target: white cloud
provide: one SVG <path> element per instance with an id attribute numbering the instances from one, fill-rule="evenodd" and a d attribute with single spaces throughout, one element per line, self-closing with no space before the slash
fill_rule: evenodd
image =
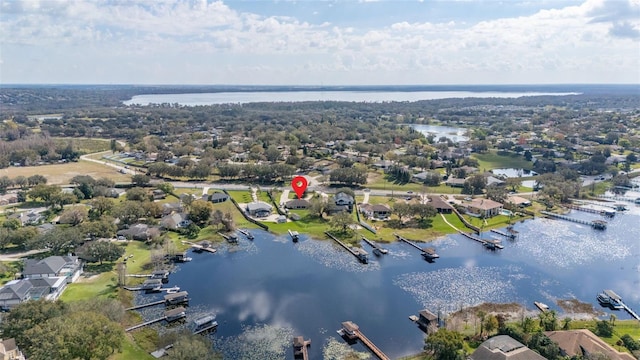
<path id="1" fill-rule="evenodd" d="M 471 23 L 462 18 L 444 23 L 398 21 L 391 25 L 364 29 L 353 26 L 338 26 L 324 22 L 316 24 L 285 16 L 264 16 L 256 13 L 240 12 L 220 1 L 159 1 L 149 2 L 73 0 L 69 1 L 37 1 L 26 0 L 0 3 L 0 44 L 3 55 L 1 82 L 102 82 L 119 78 L 117 73 L 127 73 L 131 77 L 127 82 L 164 83 L 319 83 L 393 83 L 403 81 L 415 83 L 572 82 L 629 82 L 629 73 L 638 75 L 640 26 L 640 0 L 623 1 L 588 0 L 579 5 L 553 9 L 542 9 L 532 15 L 509 18 L 500 18 Z M 46 57 L 45 71 L 29 71 L 28 56 Z M 102 68 L 103 78 L 97 78 L 89 71 L 97 65 Z M 154 66 L 149 67 L 133 65 L 152 60 Z M 189 63 L 188 72 L 181 70 L 184 63 Z M 78 70 L 72 71 L 70 63 L 78 64 Z M 211 63 L 224 65 L 212 70 Z M 47 79 L 33 78 L 47 73 Z"/>

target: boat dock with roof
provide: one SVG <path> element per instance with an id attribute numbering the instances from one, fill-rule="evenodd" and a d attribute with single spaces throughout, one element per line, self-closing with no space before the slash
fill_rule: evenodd
<path id="1" fill-rule="evenodd" d="M 165 311 L 163 317 L 158 318 L 139 324 L 132 326 L 124 330 L 127 332 L 146 326 L 165 320 L 169 323 L 186 317 L 185 308 L 183 307 L 179 307 L 177 308 Z"/>
<path id="2" fill-rule="evenodd" d="M 599 303 L 603 306 L 609 307 L 614 310 L 624 310 L 632 316 L 635 320 L 640 320 L 640 316 L 636 313 L 624 303 L 621 297 L 612 290 L 605 290 L 599 294 L 598 293 L 597 299 Z"/>
<path id="3" fill-rule="evenodd" d="M 361 332 L 357 324 L 350 321 L 346 321 L 341 324 L 342 328 L 336 332 L 340 335 L 350 340 L 359 340 L 376 355 L 379 359 L 384 360 L 390 360 L 390 358 L 385 354 L 370 340 Z"/>
<path id="4" fill-rule="evenodd" d="M 292 239 L 292 241 L 297 242 L 299 239 L 299 233 L 296 231 L 288 230 L 288 232 L 290 236 Z"/>
<path id="5" fill-rule="evenodd" d="M 215 329 L 218 325 L 217 321 L 215 321 L 215 316 L 213 315 L 207 315 L 194 320 L 194 327 L 193 334 L 198 334 L 211 330 Z"/>
<path id="6" fill-rule="evenodd" d="M 304 340 L 304 336 L 297 336 L 293 338 L 294 358 L 301 358 L 304 360 L 308 360 L 309 358 L 308 352 L 308 348 L 311 344 L 311 340 Z"/>
<path id="7" fill-rule="evenodd" d="M 254 236 L 247 230 L 242 229 L 238 229 L 237 231 L 242 234 L 250 240 L 253 240 L 254 238 Z"/>

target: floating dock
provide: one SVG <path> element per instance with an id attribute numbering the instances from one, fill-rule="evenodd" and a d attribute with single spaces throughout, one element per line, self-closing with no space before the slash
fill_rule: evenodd
<path id="1" fill-rule="evenodd" d="M 241 229 L 236 230 L 246 237 L 250 240 L 253 240 L 254 238 L 254 236 L 247 230 Z"/>
<path id="2" fill-rule="evenodd" d="M 510 232 L 508 233 L 503 232 L 499 230 L 493 229 L 490 230 L 490 231 L 497 234 L 505 237 L 509 239 L 514 239 L 516 238 L 516 234 Z"/>
<path id="3" fill-rule="evenodd" d="M 367 252 L 365 250 L 358 248 L 354 248 L 350 247 L 332 235 L 328 232 L 325 232 L 326 235 L 335 241 L 343 247 L 358 259 L 361 263 L 365 264 L 369 263 L 368 262 Z"/>
<path id="4" fill-rule="evenodd" d="M 132 326 L 124 330 L 127 332 L 146 326 L 165 320 L 169 323 L 186 317 L 185 308 L 181 307 L 165 311 L 163 317 L 158 318 L 139 324 Z"/>
<path id="5" fill-rule="evenodd" d="M 350 340 L 359 340 L 376 355 L 379 359 L 384 360 L 390 360 L 390 358 L 385 354 L 370 340 L 361 332 L 357 324 L 350 321 L 342 322 L 342 328 L 336 332 L 342 336 Z"/>
<path id="6" fill-rule="evenodd" d="M 541 213 L 550 217 L 560 219 L 577 223 L 590 226 L 595 229 L 600 230 L 604 230 L 607 226 L 607 222 L 600 220 L 596 220 L 590 221 L 577 219 L 547 211 L 542 210 Z"/>
<path id="7" fill-rule="evenodd" d="M 421 251 L 421 255 L 428 261 L 432 261 L 439 257 L 439 256 L 435 251 L 435 249 L 431 247 L 425 248 L 423 248 L 419 246 L 413 242 L 395 233 L 393 235 L 400 241 L 404 242 L 412 246 L 420 251 Z"/>
<path id="8" fill-rule="evenodd" d="M 292 239 L 292 241 L 297 242 L 299 239 L 299 233 L 296 231 L 287 230 L 290 236 Z"/>
<path id="9" fill-rule="evenodd" d="M 364 241 L 374 249 L 373 251 L 374 253 L 387 254 L 388 252 L 388 250 L 381 247 L 377 244 L 372 241 L 367 239 L 366 237 L 362 237 L 363 242 Z"/>
<path id="10" fill-rule="evenodd" d="M 632 316 L 635 320 L 640 320 L 640 316 L 624 303 L 621 297 L 612 290 L 605 290 L 597 296 L 597 299 L 600 304 L 604 306 L 607 306 L 615 310 L 624 310 Z"/>
<path id="11" fill-rule="evenodd" d="M 308 348 L 311 344 L 311 340 L 304 340 L 304 336 L 297 336 L 293 338 L 294 358 L 302 358 L 303 360 L 307 360 L 309 359 L 308 352 Z"/>
<path id="12" fill-rule="evenodd" d="M 541 312 L 545 312 L 549 310 L 549 306 L 543 303 L 535 301 L 534 304 Z"/>

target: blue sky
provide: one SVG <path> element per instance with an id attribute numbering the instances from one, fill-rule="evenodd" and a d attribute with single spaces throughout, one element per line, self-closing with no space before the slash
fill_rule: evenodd
<path id="1" fill-rule="evenodd" d="M 279 1 L 79 0 L 0 0 L 0 83 L 205 84 L 333 85 L 438 84 L 640 83 L 640 0 L 425 0 Z"/>

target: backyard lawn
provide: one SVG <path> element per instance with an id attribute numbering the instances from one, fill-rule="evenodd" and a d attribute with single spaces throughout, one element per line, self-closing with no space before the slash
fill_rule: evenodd
<path id="1" fill-rule="evenodd" d="M 470 156 L 479 161 L 479 170 L 483 172 L 494 169 L 501 168 L 532 169 L 533 164 L 531 161 L 527 161 L 523 156 L 514 154 L 510 155 L 498 155 L 496 151 L 492 151 L 482 154 L 475 153 Z"/>

